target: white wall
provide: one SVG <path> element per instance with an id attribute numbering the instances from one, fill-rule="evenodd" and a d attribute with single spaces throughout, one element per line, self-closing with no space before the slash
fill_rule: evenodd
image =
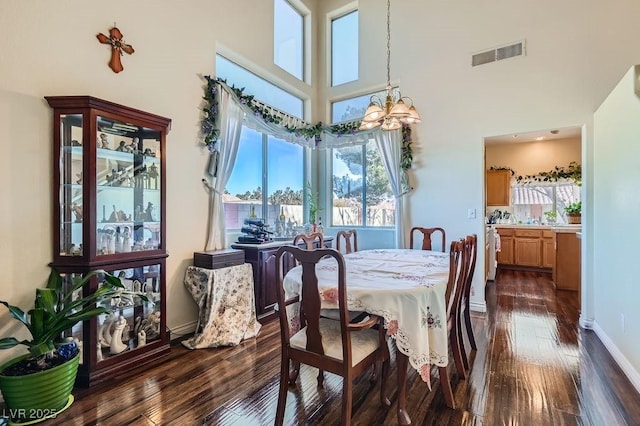
<path id="1" fill-rule="evenodd" d="M 214 55 L 218 45 L 245 58 L 264 75 L 286 83 L 313 100 L 316 91 L 326 98 L 343 97 L 385 87 L 385 1 L 359 1 L 361 30 L 360 81 L 320 91 L 325 63 L 320 53 L 310 86 L 296 81 L 272 63 L 272 1 L 233 0 L 176 2 L 167 0 L 113 1 L 103 7 L 81 0 L 46 2 L 31 0 L 3 0 L 0 6 L 0 49 L 3 53 L 0 68 L 0 142 L 3 148 L 0 191 L 6 206 L 2 213 L 0 263 L 4 278 L 0 284 L 0 296 L 25 305 L 32 299 L 33 288 L 43 285 L 51 255 L 51 112 L 42 97 L 46 95 L 88 94 L 174 119 L 167 146 L 168 326 L 175 329 L 196 320 L 196 307 L 181 283 L 186 266 L 191 263 L 192 253 L 205 247 L 207 196 L 200 182 L 206 162 L 206 152 L 198 146 L 198 122 L 203 83 L 199 74 L 214 74 Z M 584 125 L 629 66 L 640 62 L 639 2 L 612 0 L 521 1 L 516 8 L 503 0 L 441 2 L 433 0 L 407 0 L 392 3 L 391 79 L 400 85 L 404 95 L 412 97 L 424 120 L 414 130 L 414 165 L 410 181 L 415 188 L 405 203 L 408 227 L 442 225 L 451 239 L 473 232 L 484 238 L 482 215 L 473 220 L 466 219 L 468 207 L 483 211 L 484 136 Z M 94 36 L 109 29 L 114 21 L 137 52 L 123 57 L 125 71 L 116 75 L 106 66 L 110 53 Z M 471 68 L 471 53 L 523 39 L 527 42 L 527 56 Z M 471 302 L 480 310 L 484 304 L 482 275 L 477 273 Z M 312 11 L 348 3 L 336 0 L 330 2 L 306 1 Z M 324 119 L 325 103 L 316 99 L 313 121 Z M 0 313 L 0 336 L 8 326 L 5 313 Z M 320 15 L 314 23 L 314 35 L 325 18 Z M 478 265 L 484 265 L 483 251 L 479 252 Z M 637 347 L 627 356 L 638 356 Z M 312 45 L 323 48 L 322 39 Z"/>
<path id="2" fill-rule="evenodd" d="M 637 274 L 632 265 L 638 260 L 635 249 L 640 238 L 640 228 L 637 221 L 640 216 L 640 199 L 637 195 L 640 178 L 640 147 L 638 143 L 640 136 L 640 98 L 634 91 L 634 84 L 640 76 L 640 65 L 630 69 L 614 90 L 597 110 L 594 116 L 594 164 L 593 179 L 594 201 L 591 211 L 594 219 L 593 238 L 596 261 L 593 265 L 593 291 L 594 327 L 599 336 L 629 375 L 636 388 L 640 389 L 640 322 L 640 311 L 638 307 L 640 296 Z"/>

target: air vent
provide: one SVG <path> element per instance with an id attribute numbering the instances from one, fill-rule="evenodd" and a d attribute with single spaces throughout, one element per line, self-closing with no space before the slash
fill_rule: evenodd
<path id="1" fill-rule="evenodd" d="M 525 53 L 525 42 L 523 41 L 517 43 L 499 47 L 477 53 L 472 55 L 472 66 L 476 66 L 501 60 L 524 55 Z"/>

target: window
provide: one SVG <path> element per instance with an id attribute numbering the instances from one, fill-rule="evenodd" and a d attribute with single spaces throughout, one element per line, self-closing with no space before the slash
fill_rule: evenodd
<path id="1" fill-rule="evenodd" d="M 267 224 L 274 225 L 281 213 L 298 225 L 302 225 L 303 221 L 304 153 L 304 148 L 243 126 L 235 165 L 223 196 L 227 229 L 240 231 L 245 218 L 253 216 L 264 219 Z M 303 117 L 303 101 L 221 56 L 216 56 L 216 75 L 237 86 L 246 88 L 247 93 L 255 94 L 256 98 L 296 117 Z"/>
<path id="2" fill-rule="evenodd" d="M 333 206 L 331 220 L 332 226 L 349 226 L 388 227 L 395 226 L 395 199 L 391 190 L 387 176 L 374 140 L 370 140 L 367 144 L 359 146 L 351 146 L 339 148 L 332 150 L 332 180 Z M 362 117 L 368 105 L 371 94 L 332 103 L 332 122 L 340 122 Z"/>
<path id="3" fill-rule="evenodd" d="M 566 214 L 563 208 L 570 204 L 580 201 L 580 187 L 573 183 L 551 183 L 542 185 L 526 184 L 514 184 L 512 187 L 512 203 L 514 216 L 516 222 L 527 223 L 549 223 L 550 216 L 553 217 L 553 213 L 547 212 L 555 212 L 555 222 L 561 224 L 567 224 Z"/>
<path id="4" fill-rule="evenodd" d="M 331 70 L 332 86 L 335 86 L 358 80 L 358 69 L 359 65 L 358 58 L 359 51 L 358 24 L 358 12 L 357 10 L 332 20 L 331 25 Z"/>
<path id="5" fill-rule="evenodd" d="M 274 63 L 297 78 L 303 81 L 304 46 L 303 48 L 304 32 L 304 16 L 297 10 L 286 0 L 274 0 Z"/>

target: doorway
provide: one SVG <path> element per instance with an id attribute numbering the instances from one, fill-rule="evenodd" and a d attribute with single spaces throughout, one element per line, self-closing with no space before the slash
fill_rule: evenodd
<path id="1" fill-rule="evenodd" d="M 558 250 L 558 241 L 577 240 L 582 224 L 570 225 L 566 207 L 581 202 L 580 187 L 581 183 L 582 131 L 581 127 L 571 127 L 485 137 L 485 214 L 488 230 L 498 240 L 488 249 L 497 251 L 495 265 L 500 269 L 515 269 L 534 270 L 549 273 L 558 290 L 575 291 L 578 296 L 581 290 L 580 259 L 576 259 L 575 251 Z M 496 174 L 507 175 L 506 179 L 495 179 Z M 496 182 L 502 182 L 503 188 L 495 188 Z M 495 194 L 506 194 L 501 198 L 496 201 Z M 487 273 L 491 273 L 491 255 Z M 578 240 L 573 245 L 581 245 Z"/>

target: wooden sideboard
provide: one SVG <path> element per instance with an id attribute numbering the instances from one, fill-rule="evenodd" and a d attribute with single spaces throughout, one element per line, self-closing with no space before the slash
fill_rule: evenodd
<path id="1" fill-rule="evenodd" d="M 288 240 L 286 241 L 277 241 L 260 244 L 247 244 L 235 243 L 230 246 L 234 249 L 240 249 L 244 250 L 246 263 L 251 263 L 253 268 L 255 300 L 256 306 L 256 313 L 259 321 L 263 324 L 277 318 L 275 307 L 277 301 L 275 267 L 275 255 L 279 247 L 283 245 L 291 244 L 293 242 Z M 283 270 L 285 273 L 295 265 L 292 259 L 287 259 L 286 256 L 283 260 Z M 324 246 L 328 248 L 332 247 L 334 236 L 324 236 Z"/>

